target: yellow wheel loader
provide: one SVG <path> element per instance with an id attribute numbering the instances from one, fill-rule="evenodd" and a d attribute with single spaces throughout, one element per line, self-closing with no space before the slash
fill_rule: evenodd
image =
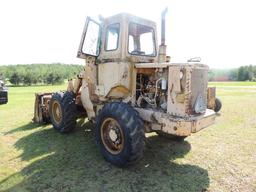
<path id="1" fill-rule="evenodd" d="M 158 48 L 157 30 L 156 23 L 152 21 L 125 13 L 118 14 L 107 18 L 101 18 L 99 23 L 88 16 L 85 24 L 78 51 L 77 57 L 85 60 L 84 70 L 80 72 L 75 80 L 69 80 L 66 91 L 53 93 L 37 93 L 36 96 L 34 120 L 39 123 L 50 122 L 57 131 L 64 133 L 72 131 L 75 127 L 78 116 L 83 116 L 95 123 L 96 141 L 100 151 L 106 160 L 117 166 L 125 166 L 133 163 L 142 157 L 146 132 L 156 132 L 160 135 L 174 139 L 180 140 L 209 126 L 214 123 L 216 106 L 215 88 L 208 88 L 208 66 L 193 59 L 184 63 L 170 63 L 170 57 L 166 56 L 165 33 L 165 10 L 162 14 L 162 21 L 161 42 Z M 220 110 L 219 99 L 217 109 Z"/>

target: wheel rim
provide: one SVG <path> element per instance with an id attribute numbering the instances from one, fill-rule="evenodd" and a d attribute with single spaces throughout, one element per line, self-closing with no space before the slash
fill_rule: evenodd
<path id="1" fill-rule="evenodd" d="M 101 126 L 101 139 L 103 144 L 108 151 L 113 154 L 117 154 L 121 152 L 123 150 L 124 146 L 124 135 L 122 130 L 119 124 L 115 119 L 111 118 L 108 118 L 104 120 Z"/>
<path id="2" fill-rule="evenodd" d="M 52 112 L 54 120 L 57 124 L 61 124 L 60 123 L 62 119 L 62 114 L 61 107 L 58 101 L 55 100 L 52 105 Z"/>

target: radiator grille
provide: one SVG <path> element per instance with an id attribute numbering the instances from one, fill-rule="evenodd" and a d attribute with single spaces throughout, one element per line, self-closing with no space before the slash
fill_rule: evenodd
<path id="1" fill-rule="evenodd" d="M 195 68 L 192 70 L 191 77 L 191 103 L 192 113 L 196 113 L 195 108 L 196 102 L 198 102 L 200 97 L 201 107 L 202 108 L 201 112 L 205 112 L 207 107 L 207 95 L 208 77 L 208 70 L 204 68 Z"/>

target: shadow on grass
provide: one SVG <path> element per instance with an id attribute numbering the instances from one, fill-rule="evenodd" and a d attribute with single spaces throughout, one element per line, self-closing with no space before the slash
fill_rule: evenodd
<path id="1" fill-rule="evenodd" d="M 93 127 L 91 123 L 82 124 L 82 128 L 77 130 L 71 134 L 59 134 L 53 129 L 45 129 L 33 133 L 20 139 L 15 143 L 15 147 L 23 152 L 20 158 L 24 161 L 31 162 L 19 172 L 5 179 L 0 182 L 0 188 L 10 191 L 191 191 L 205 191 L 209 185 L 209 179 L 207 170 L 194 165 L 174 163 L 177 158 L 182 158 L 189 152 L 191 148 L 190 144 L 186 141 L 179 143 L 171 141 L 154 136 L 147 138 L 146 148 L 143 159 L 136 164 L 127 168 L 118 168 L 105 161 L 100 154 L 95 144 L 93 131 L 90 129 Z M 16 182 L 19 177 L 25 178 L 23 180 Z"/>
<path id="2" fill-rule="evenodd" d="M 34 123 L 32 121 L 29 123 L 16 128 L 4 133 L 5 135 L 12 134 L 16 132 L 25 131 L 31 130 L 36 128 L 40 128 L 38 127 L 42 128 L 48 125 L 46 124 L 42 124 L 44 125 L 40 124 Z"/>

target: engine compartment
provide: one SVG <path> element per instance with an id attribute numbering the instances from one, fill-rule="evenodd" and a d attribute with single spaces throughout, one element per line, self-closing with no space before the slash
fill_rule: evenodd
<path id="1" fill-rule="evenodd" d="M 147 69 L 139 69 L 137 73 L 136 84 L 136 104 L 138 107 L 145 108 L 149 108 L 159 110 L 165 112 L 167 111 L 167 99 L 168 81 L 167 83 L 168 77 L 167 71 L 166 69 L 158 68 L 151 68 Z"/>
<path id="2" fill-rule="evenodd" d="M 203 64 L 182 64 L 160 65 L 160 67 L 152 64 L 144 65 L 140 63 L 137 67 L 136 90 L 136 106 L 142 108 L 149 108 L 155 111 L 167 112 L 169 114 L 174 116 L 185 117 L 204 114 L 207 108 L 207 98 L 208 76 L 208 67 Z"/>

